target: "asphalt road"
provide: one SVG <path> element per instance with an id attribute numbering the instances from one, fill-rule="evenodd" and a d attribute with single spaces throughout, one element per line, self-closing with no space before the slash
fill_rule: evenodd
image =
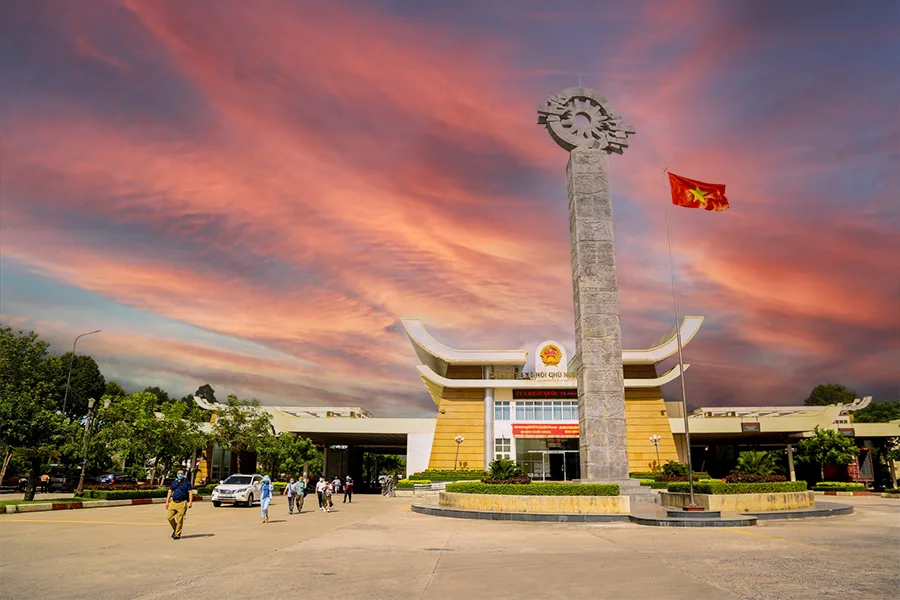
<path id="1" fill-rule="evenodd" d="M 299 598 L 310 597 L 432 599 L 624 598 L 723 599 L 894 598 L 900 586 L 900 501 L 877 498 L 840 498 L 856 505 L 857 513 L 844 517 L 763 523 L 757 527 L 726 529 L 667 529 L 624 524 L 553 524 L 470 521 L 411 514 L 410 499 L 357 495 L 352 505 L 336 504 L 336 513 L 322 514 L 309 501 L 303 514 L 288 516 L 284 498 L 276 498 L 268 525 L 260 523 L 259 508 L 214 507 L 199 501 L 189 513 L 183 539 L 172 541 L 162 505 L 138 506 L 0 516 L 0 595 L 4 600 L 35 599 L 109 600 L 189 598 Z"/>

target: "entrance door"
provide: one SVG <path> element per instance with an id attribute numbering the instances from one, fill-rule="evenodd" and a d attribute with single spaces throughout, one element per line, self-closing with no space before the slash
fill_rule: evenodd
<path id="1" fill-rule="evenodd" d="M 564 460 L 565 455 L 561 453 L 549 453 L 548 457 L 549 467 L 549 475 L 548 479 L 555 481 L 561 481 L 565 479 L 564 474 Z"/>

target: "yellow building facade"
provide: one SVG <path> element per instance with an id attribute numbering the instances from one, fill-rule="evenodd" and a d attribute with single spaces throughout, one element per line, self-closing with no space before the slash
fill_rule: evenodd
<path id="1" fill-rule="evenodd" d="M 454 350 L 435 340 L 417 319 L 405 319 L 403 324 L 419 359 L 418 371 L 435 404 L 438 413 L 429 463 L 429 469 L 484 469 L 488 463 L 500 457 L 513 459 L 537 479 L 577 479 L 579 418 L 577 407 L 576 361 L 565 361 L 565 347 L 553 341 L 543 342 L 535 351 L 533 372 L 525 372 L 529 352 L 522 350 Z M 623 351 L 628 462 L 630 471 L 647 471 L 669 460 L 680 460 L 660 386 L 681 376 L 680 366 L 659 374 L 657 365 L 678 351 L 674 332 L 651 348 Z M 702 317 L 686 317 L 680 325 L 683 345 L 691 340 L 702 323 Z"/>

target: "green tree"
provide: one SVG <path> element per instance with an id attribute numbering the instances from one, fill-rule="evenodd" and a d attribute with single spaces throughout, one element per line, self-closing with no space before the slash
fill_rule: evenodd
<path id="1" fill-rule="evenodd" d="M 107 382 L 105 391 L 104 395 L 113 398 L 123 397 L 127 395 L 127 393 L 115 380 Z"/>
<path id="2" fill-rule="evenodd" d="M 194 395 L 198 396 L 206 401 L 210 403 L 217 403 L 215 395 L 215 390 L 208 383 L 203 385 L 198 388 Z"/>
<path id="3" fill-rule="evenodd" d="M 59 402 L 61 406 L 65 397 L 65 416 L 79 422 L 83 421 L 88 411 L 88 401 L 90 397 L 99 401 L 106 392 L 106 382 L 96 362 L 90 355 L 75 355 L 71 351 L 59 357 L 58 378 Z M 65 392 L 67 378 L 69 382 L 68 393 Z M 68 371 L 71 364 L 71 378 L 68 377 Z"/>
<path id="4" fill-rule="evenodd" d="M 820 468 L 820 480 L 824 480 L 824 468 L 825 464 L 846 465 L 853 461 L 854 457 L 858 455 L 859 451 L 852 439 L 842 435 L 838 431 L 829 429 L 822 430 L 817 426 L 814 431 L 815 435 L 810 438 L 805 438 L 799 441 L 797 458 L 798 462 L 809 464 L 817 464 Z"/>
<path id="5" fill-rule="evenodd" d="M 238 472 L 242 471 L 241 458 L 241 452 L 256 451 L 260 440 L 271 434 L 271 415 L 259 408 L 260 404 L 258 400 L 242 400 L 233 395 L 229 395 L 226 404 L 216 411 L 216 417 L 213 427 L 212 438 L 218 445 L 229 448 L 235 454 Z"/>
<path id="6" fill-rule="evenodd" d="M 853 402 L 858 396 L 855 391 L 850 390 L 844 386 L 839 384 L 821 384 L 814 387 L 809 396 L 804 402 L 806 406 L 819 406 L 839 404 L 845 404 Z"/>
<path id="7" fill-rule="evenodd" d="M 169 395 L 166 391 L 157 386 L 149 386 L 142 391 L 152 394 L 157 400 L 157 408 L 161 408 L 164 404 L 172 400 Z"/>
<path id="8" fill-rule="evenodd" d="M 103 444 L 110 452 L 131 465 L 130 469 L 136 477 L 145 478 L 147 466 L 159 450 L 162 431 L 156 412 L 158 397 L 151 392 L 139 392 L 124 397 L 113 399 L 108 409 L 102 409 L 98 416 L 98 428 L 95 438 L 98 444 Z"/>
<path id="9" fill-rule="evenodd" d="M 42 465 L 45 460 L 57 454 L 68 433 L 67 422 L 59 412 L 59 407 L 56 403 L 58 389 L 57 380 L 59 360 L 48 352 L 48 343 L 40 339 L 36 333 L 14 332 L 10 327 L 0 327 L 0 446 L 5 450 L 4 471 L 13 453 L 26 459 L 30 468 L 25 500 L 33 500 Z M 1 479 L 6 473 L 0 472 Z"/>
<path id="10" fill-rule="evenodd" d="M 151 478 L 156 477 L 163 479 L 177 466 L 192 458 L 196 452 L 207 445 L 207 436 L 200 428 L 200 421 L 194 418 L 191 407 L 184 403 L 175 401 L 164 404 L 159 414 L 155 415 L 157 419 L 157 430 L 153 435 L 153 474 Z"/>
<path id="11" fill-rule="evenodd" d="M 776 453 L 763 451 L 745 451 L 739 453 L 737 463 L 732 472 L 737 473 L 765 475 L 772 475 L 782 470 L 779 464 L 779 459 Z"/>
<path id="12" fill-rule="evenodd" d="M 304 466 L 306 463 L 314 460 L 317 454 L 315 446 L 310 439 L 286 433 L 282 433 L 278 436 L 283 450 L 283 459 L 281 467 L 284 472 L 290 475 L 301 475 L 304 471 Z"/>
<path id="13" fill-rule="evenodd" d="M 891 421 L 900 419 L 900 400 L 884 402 L 871 402 L 868 406 L 853 413 L 853 422 L 864 423 L 886 423 Z"/>

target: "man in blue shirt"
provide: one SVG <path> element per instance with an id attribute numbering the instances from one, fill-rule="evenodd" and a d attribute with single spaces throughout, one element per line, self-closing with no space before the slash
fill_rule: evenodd
<path id="1" fill-rule="evenodd" d="M 180 539 L 182 531 L 185 516 L 187 509 L 192 507 L 193 495 L 191 483 L 186 477 L 184 469 L 179 469 L 175 480 L 170 487 L 166 499 L 165 507 L 167 511 L 167 517 L 168 521 L 173 528 L 172 539 Z"/>

